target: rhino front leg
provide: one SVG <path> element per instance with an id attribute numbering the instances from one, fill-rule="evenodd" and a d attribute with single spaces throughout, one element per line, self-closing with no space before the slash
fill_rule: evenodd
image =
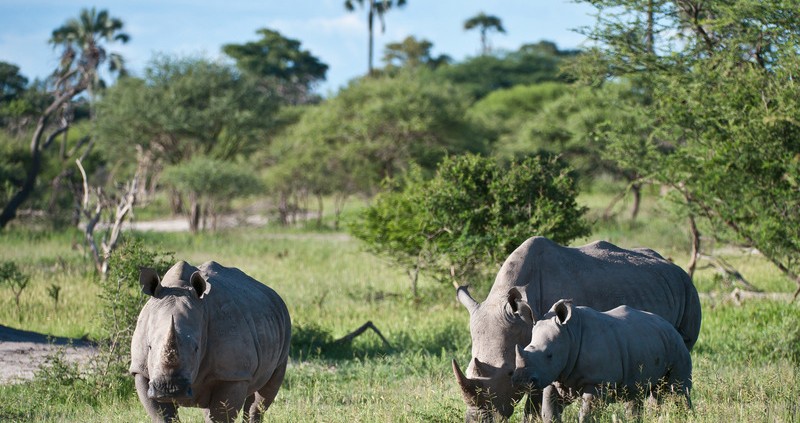
<path id="1" fill-rule="evenodd" d="M 205 410 L 205 419 L 207 423 L 226 422 L 231 422 L 235 421 L 246 400 L 247 394 L 247 382 L 220 382 L 214 389 L 211 394 L 209 408 Z"/>
<path id="2" fill-rule="evenodd" d="M 583 392 L 581 400 L 582 400 L 579 415 L 579 422 L 581 423 L 594 421 L 592 417 L 592 412 L 594 405 L 598 392 L 594 388 Z"/>
<path id="3" fill-rule="evenodd" d="M 546 423 L 555 422 L 561 422 L 561 414 L 565 405 L 563 400 L 560 395 L 557 388 L 552 384 L 544 388 L 543 393 L 541 412 L 542 421 Z"/>
<path id="4" fill-rule="evenodd" d="M 135 385 L 138 396 L 146 411 L 154 423 L 170 423 L 178 421 L 177 408 L 173 403 L 161 403 L 149 398 L 147 393 L 149 388 L 149 379 L 140 374 L 135 374 Z"/>

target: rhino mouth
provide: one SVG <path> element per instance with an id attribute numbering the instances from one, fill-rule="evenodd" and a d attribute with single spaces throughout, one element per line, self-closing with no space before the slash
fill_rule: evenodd
<path id="1" fill-rule="evenodd" d="M 170 402 L 191 399 L 192 395 L 192 390 L 189 381 L 182 379 L 158 379 L 150 382 L 147 394 L 150 399 L 160 402 Z"/>

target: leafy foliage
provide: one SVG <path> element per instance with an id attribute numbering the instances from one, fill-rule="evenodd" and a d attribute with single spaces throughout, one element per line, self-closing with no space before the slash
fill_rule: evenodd
<path id="1" fill-rule="evenodd" d="M 313 195 L 337 194 L 344 197 L 356 193 L 372 193 L 383 178 L 398 174 L 414 162 L 431 171 L 446 154 L 457 154 L 468 151 L 482 151 L 484 147 L 480 131 L 464 116 L 469 100 L 452 85 L 431 78 L 429 74 L 421 71 L 402 71 L 396 77 L 367 78 L 358 80 L 324 103 L 307 109 L 297 124 L 279 136 L 272 147 L 270 157 L 264 160 L 274 164 L 268 168 L 268 177 L 272 191 L 284 196 L 304 192 Z"/>
<path id="2" fill-rule="evenodd" d="M 278 84 L 280 95 L 290 103 L 294 104 L 306 102 L 310 99 L 310 91 L 314 84 L 325 79 L 328 66 L 322 62 L 308 51 L 300 49 L 301 43 L 294 39 L 287 38 L 274 30 L 263 28 L 256 31 L 262 38 L 258 41 L 241 44 L 227 44 L 222 47 L 224 52 L 236 60 L 238 68 L 244 72 L 252 75 L 261 81 L 261 85 Z"/>
<path id="3" fill-rule="evenodd" d="M 100 320 L 102 324 L 101 330 L 107 334 L 107 341 L 101 343 L 96 377 L 106 388 L 132 391 L 132 381 L 128 374 L 131 341 L 138 315 L 147 298 L 141 291 L 139 284 L 139 274 L 142 267 L 152 267 L 162 276 L 174 262 L 173 254 L 148 248 L 139 240 L 131 238 L 119 248 L 113 252 L 109 260 L 108 278 L 97 278 L 100 289 L 99 297 L 102 304 Z"/>
<path id="4" fill-rule="evenodd" d="M 163 182 L 183 195 L 190 204 L 190 224 L 194 230 L 198 229 L 195 212 L 209 213 L 214 218 L 222 212 L 228 211 L 232 200 L 257 192 L 260 185 L 258 178 L 249 170 L 229 161 L 216 160 L 198 156 L 189 161 L 169 167 L 163 173 Z"/>
<path id="5" fill-rule="evenodd" d="M 398 190 L 387 190 L 378 195 L 373 204 L 364 211 L 359 222 L 350 228 L 354 235 L 364 241 L 370 250 L 386 257 L 415 274 L 421 268 L 437 279 L 446 280 L 452 277 L 476 283 L 494 272 L 501 261 L 523 241 L 533 235 L 547 236 L 557 242 L 564 243 L 589 233 L 589 227 L 582 217 L 586 210 L 575 202 L 577 192 L 574 181 L 566 167 L 555 158 L 533 157 L 511 163 L 507 168 L 498 166 L 493 160 L 472 155 L 444 159 L 433 179 L 425 181 L 418 170 L 410 172 L 393 187 Z"/>
<path id="6" fill-rule="evenodd" d="M 674 188 L 693 215 L 706 217 L 714 226 L 714 235 L 733 236 L 739 242 L 755 247 L 788 276 L 797 281 L 800 293 L 800 234 L 796 229 L 800 224 L 800 143 L 800 108 L 797 79 L 800 14 L 794 5 L 778 0 L 765 2 L 748 0 L 709 3 L 686 0 L 657 2 L 616 0 L 591 2 L 599 7 L 599 23 L 587 33 L 606 47 L 585 56 L 578 69 L 584 80 L 599 84 L 598 74 L 631 80 L 644 99 L 619 103 L 634 120 L 651 126 L 634 137 L 623 123 L 611 126 L 609 139 L 616 140 L 610 152 L 619 163 L 653 180 Z M 683 43 L 673 43 L 671 35 L 676 32 L 683 34 Z"/>
<path id="7" fill-rule="evenodd" d="M 518 85 L 528 85 L 551 81 L 567 82 L 572 79 L 561 73 L 560 67 L 565 59 L 576 56 L 578 52 L 573 50 L 560 50 L 550 41 L 541 41 L 537 43 L 523 45 L 516 51 L 482 55 L 470 58 L 462 62 L 448 66 L 440 67 L 437 73 L 459 86 L 475 99 L 481 99 L 494 90 L 508 88 Z"/>
<path id="8" fill-rule="evenodd" d="M 20 297 L 23 291 L 28 285 L 30 278 L 31 277 L 21 271 L 15 262 L 11 261 L 0 262 L 0 285 L 8 286 L 12 291 L 14 295 L 17 310 L 20 320 L 22 318 L 20 302 Z"/>

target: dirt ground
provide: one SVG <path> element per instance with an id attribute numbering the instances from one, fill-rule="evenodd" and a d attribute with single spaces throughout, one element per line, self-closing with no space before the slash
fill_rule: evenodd
<path id="1" fill-rule="evenodd" d="M 96 347 L 84 340 L 59 337 L 51 337 L 38 333 L 15 329 L 0 325 L 0 384 L 9 384 L 31 379 L 42 364 L 46 363 L 46 358 L 60 349 L 64 349 L 64 358 L 70 362 L 87 363 L 92 356 L 96 354 Z"/>

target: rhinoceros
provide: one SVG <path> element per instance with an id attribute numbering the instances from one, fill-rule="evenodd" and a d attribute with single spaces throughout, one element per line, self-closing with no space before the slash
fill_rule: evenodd
<path id="1" fill-rule="evenodd" d="M 287 307 L 275 291 L 235 268 L 229 268 L 212 261 L 196 267 L 180 260 L 160 279 L 155 270 L 144 267 L 139 274 L 143 293 L 151 296 L 140 312 L 132 339 L 130 372 L 134 377 L 139 399 L 154 422 L 169 422 L 177 419 L 177 406 L 204 408 L 206 421 L 233 421 L 244 406 L 245 420 L 256 422 L 273 401 L 283 381 L 287 365 L 291 333 L 291 324 Z"/>
<path id="2" fill-rule="evenodd" d="M 552 387 L 530 392 L 513 385 L 511 378 L 515 364 L 515 346 L 529 344 L 534 319 L 541 319 L 551 305 L 563 298 L 571 298 L 576 305 L 584 305 L 605 311 L 624 304 L 659 315 L 673 325 L 681 335 L 687 348 L 691 350 L 698 337 L 701 321 L 701 308 L 698 294 L 689 276 L 680 268 L 650 249 L 625 250 L 602 240 L 577 248 L 561 246 L 544 237 L 532 237 L 521 244 L 504 262 L 486 299 L 479 304 L 463 286 L 457 289 L 457 297 L 469 312 L 472 343 L 472 357 L 465 375 L 454 359 L 452 367 L 467 406 L 466 422 L 504 420 L 513 413 L 515 403 L 528 393 L 524 414 L 526 418 L 541 413 L 542 395 L 547 397 L 557 394 Z"/>
<path id="3" fill-rule="evenodd" d="M 530 342 L 526 347 L 516 346 L 516 368 L 513 375 L 514 383 L 520 385 L 528 384 L 541 389 L 557 381 L 559 390 L 582 398 L 579 418 L 582 423 L 588 416 L 597 397 L 625 399 L 630 411 L 636 411 L 646 397 L 655 400 L 663 387 L 684 395 L 688 407 L 691 408 L 692 364 L 690 354 L 682 337 L 672 325 L 657 315 L 623 305 L 603 313 L 588 307 L 573 306 L 569 300 L 559 300 L 542 319 L 534 324 Z M 560 420 L 560 409 L 556 403 L 547 408 L 555 411 L 554 415 L 543 416 L 544 421 Z"/>

